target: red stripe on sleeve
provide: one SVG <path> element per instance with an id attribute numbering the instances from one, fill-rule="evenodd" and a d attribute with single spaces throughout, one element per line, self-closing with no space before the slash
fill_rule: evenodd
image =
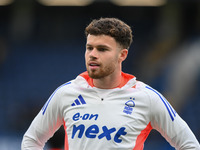
<path id="1" fill-rule="evenodd" d="M 143 150 L 144 144 L 145 141 L 149 134 L 152 129 L 152 127 L 150 123 L 149 123 L 144 130 L 142 130 L 140 134 L 138 136 L 136 140 L 136 143 L 134 148 L 132 149 L 135 150 Z"/>
<path id="2" fill-rule="evenodd" d="M 67 129 L 66 131 L 67 128 L 65 124 L 65 120 L 64 122 L 64 126 L 65 132 L 65 143 L 64 150 L 69 150 L 68 140 Z"/>

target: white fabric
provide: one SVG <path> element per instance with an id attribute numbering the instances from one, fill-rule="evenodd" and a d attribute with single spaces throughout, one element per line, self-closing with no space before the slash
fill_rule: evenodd
<path id="1" fill-rule="evenodd" d="M 134 78 L 129 81 L 126 85 L 120 88 L 105 90 L 98 89 L 90 86 L 84 78 L 79 75 L 77 78 L 59 87 L 51 96 L 42 109 L 33 121 L 23 138 L 22 145 L 22 150 L 42 150 L 47 141 L 56 131 L 61 125 L 65 125 L 66 133 L 68 138 L 66 140 L 65 138 L 66 146 L 71 150 L 132 150 L 139 145 L 141 150 L 145 139 L 138 143 L 136 142 L 139 138 L 144 137 L 144 130 L 148 134 L 149 132 L 144 128 L 150 127 L 147 129 L 151 130 L 151 128 L 155 129 L 160 132 L 165 139 L 175 148 L 181 150 L 200 150 L 199 143 L 187 125 L 173 109 L 162 95 L 150 87 L 143 83 L 138 81 Z"/>

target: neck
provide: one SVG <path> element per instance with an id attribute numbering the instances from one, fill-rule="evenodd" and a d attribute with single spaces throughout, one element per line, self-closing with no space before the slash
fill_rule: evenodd
<path id="1" fill-rule="evenodd" d="M 119 86 L 121 82 L 121 70 L 120 72 L 116 74 L 116 73 L 112 75 L 110 75 L 106 77 L 99 79 L 93 79 L 93 83 L 95 87 L 103 89 L 111 89 L 115 88 Z"/>

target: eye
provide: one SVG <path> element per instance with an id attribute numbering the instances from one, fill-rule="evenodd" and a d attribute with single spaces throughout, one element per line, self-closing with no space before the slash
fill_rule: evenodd
<path id="1" fill-rule="evenodd" d="M 103 52 L 109 50 L 107 48 L 101 47 L 97 49 L 99 50 L 97 51 L 102 51 Z"/>
<path id="2" fill-rule="evenodd" d="M 87 46 L 86 49 L 90 51 L 94 49 L 93 48 L 92 46 Z"/>

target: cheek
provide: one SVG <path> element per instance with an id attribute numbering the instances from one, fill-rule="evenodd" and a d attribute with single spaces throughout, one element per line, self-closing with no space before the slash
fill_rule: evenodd
<path id="1" fill-rule="evenodd" d="M 118 55 L 117 57 L 115 54 L 115 57 L 111 56 L 113 57 L 109 57 L 104 59 L 106 63 L 106 65 L 112 67 L 117 65 L 119 61 Z"/>
<path id="2" fill-rule="evenodd" d="M 115 55 L 115 60 L 116 62 L 120 62 L 121 60 L 120 55 L 118 54 Z"/>
<path id="3" fill-rule="evenodd" d="M 104 61 L 109 65 L 113 64 L 111 65 L 116 64 L 119 62 L 119 58 L 118 55 L 114 54 L 112 55 L 111 55 L 108 57 L 104 57 Z"/>
<path id="4" fill-rule="evenodd" d="M 85 60 L 87 60 L 88 56 L 88 52 L 86 50 L 85 55 Z"/>

